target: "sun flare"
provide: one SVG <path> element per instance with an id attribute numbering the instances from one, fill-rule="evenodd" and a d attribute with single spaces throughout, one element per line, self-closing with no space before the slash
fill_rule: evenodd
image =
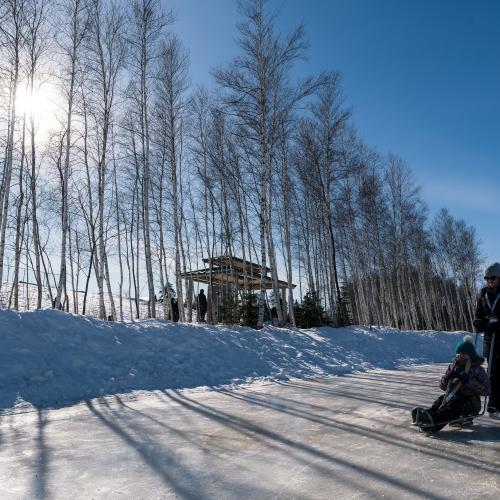
<path id="1" fill-rule="evenodd" d="M 57 115 L 59 108 L 57 101 L 57 94 L 46 86 L 32 92 L 28 89 L 24 87 L 19 87 L 16 98 L 16 113 L 19 118 L 25 117 L 28 124 L 32 117 L 35 128 L 35 131 L 40 140 L 45 141 L 49 138 L 50 132 L 56 129 L 58 125 Z"/>

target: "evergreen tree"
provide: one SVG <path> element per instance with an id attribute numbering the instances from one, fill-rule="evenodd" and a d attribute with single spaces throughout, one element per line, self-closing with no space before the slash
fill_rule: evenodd
<path id="1" fill-rule="evenodd" d="M 341 303 L 339 308 L 341 312 L 341 316 L 340 317 L 341 321 L 337 321 L 337 326 L 339 327 L 351 325 L 353 324 L 352 317 L 350 310 L 350 292 L 351 284 L 347 283 L 342 285 L 341 290 Z"/>
<path id="2" fill-rule="evenodd" d="M 253 328 L 257 328 L 258 320 L 258 314 L 259 310 L 258 297 L 252 292 L 247 292 L 243 297 L 242 302 L 240 308 L 240 321 L 242 325 L 249 326 Z"/>
<path id="3" fill-rule="evenodd" d="M 238 301 L 236 295 L 232 294 L 227 295 L 221 305 L 220 310 L 220 318 L 222 323 L 229 324 L 238 324 L 240 320 L 240 309 Z"/>
<path id="4" fill-rule="evenodd" d="M 297 300 L 295 300 L 294 307 L 294 315 L 297 327 L 301 327 L 302 325 L 302 319 L 303 309 L 301 305 L 302 304 L 299 304 Z"/>
<path id="5" fill-rule="evenodd" d="M 320 301 L 317 292 L 313 291 L 308 291 L 305 296 L 302 305 L 302 310 L 301 327 L 307 328 L 317 326 L 321 326 L 325 324 L 325 316 L 323 308 L 320 303 Z"/>

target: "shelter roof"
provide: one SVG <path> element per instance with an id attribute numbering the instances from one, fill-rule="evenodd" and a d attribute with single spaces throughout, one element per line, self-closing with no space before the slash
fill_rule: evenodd
<path id="1" fill-rule="evenodd" d="M 211 259 L 203 259 L 204 263 L 211 264 L 211 280 L 213 285 L 220 286 L 234 284 L 243 287 L 245 283 L 245 272 L 246 270 L 247 284 L 252 289 L 259 289 L 261 281 L 260 265 L 255 263 L 231 256 L 219 256 Z M 197 282 L 209 284 L 210 280 L 210 269 L 200 269 L 181 274 L 184 278 L 188 277 Z M 272 278 L 268 276 L 263 276 L 262 279 L 266 288 L 270 290 L 273 286 Z M 288 282 L 278 280 L 278 287 L 281 289 L 288 288 Z M 271 272 L 270 268 L 266 267 L 267 274 Z"/>

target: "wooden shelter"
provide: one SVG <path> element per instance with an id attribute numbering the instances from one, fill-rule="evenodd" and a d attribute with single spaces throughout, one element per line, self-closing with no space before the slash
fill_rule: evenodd
<path id="1" fill-rule="evenodd" d="M 273 280 L 269 275 L 271 271 L 270 267 L 266 267 L 266 274 L 262 277 L 260 264 L 241 259 L 230 255 L 218 256 L 211 259 L 203 259 L 206 268 L 183 273 L 181 276 L 191 282 L 204 283 L 202 284 L 213 285 L 209 291 L 210 296 L 209 301 L 211 301 L 214 307 L 214 313 L 216 321 L 218 320 L 220 306 L 232 295 L 242 293 L 246 290 L 259 290 L 261 285 L 261 280 L 263 281 L 266 289 L 273 289 Z M 281 291 L 281 300 L 286 309 L 286 292 L 289 283 L 278 279 L 278 286 Z M 295 288 L 296 284 L 291 286 Z"/>
<path id="2" fill-rule="evenodd" d="M 239 289 L 243 289 L 246 281 L 247 288 L 253 290 L 260 289 L 261 275 L 261 265 L 232 256 L 219 256 L 211 259 L 203 259 L 204 263 L 208 264 L 208 268 L 183 273 L 182 277 L 187 278 L 199 283 L 210 284 L 210 270 L 211 272 L 211 281 L 212 285 L 218 287 L 230 285 L 234 285 Z M 268 275 L 272 270 L 266 266 L 266 275 L 263 278 L 266 289 L 273 289 L 272 279 Z M 287 289 L 289 283 L 279 280 L 277 285 L 281 289 Z"/>

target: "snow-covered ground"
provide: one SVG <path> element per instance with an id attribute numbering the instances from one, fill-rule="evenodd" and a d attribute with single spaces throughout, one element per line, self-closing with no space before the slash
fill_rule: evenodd
<path id="1" fill-rule="evenodd" d="M 38 291 L 36 284 L 22 281 L 19 286 L 19 300 L 18 309 L 22 311 L 36 310 Z M 0 309 L 5 309 L 10 307 L 13 303 L 12 289 L 13 283 L 8 281 L 4 281 L 0 290 Z M 89 291 L 86 300 L 86 315 L 94 317 L 99 317 L 99 294 Z M 137 315 L 135 299 L 126 296 L 122 296 L 123 318 L 126 320 L 136 319 Z M 74 293 L 70 291 L 68 311 L 75 312 L 74 303 L 74 297 L 79 306 L 75 309 L 79 314 L 83 309 L 85 294 L 82 290 Z M 42 288 L 42 309 L 52 308 L 51 295 L 53 299 L 57 295 L 57 290 L 54 286 L 50 289 L 45 284 Z M 148 318 L 148 300 L 140 297 L 138 301 L 139 318 Z M 105 292 L 104 300 L 106 311 L 111 312 L 111 306 L 109 295 Z M 156 306 L 157 317 L 163 317 L 163 309 L 162 304 L 158 302 Z M 117 311 L 118 316 L 119 314 L 120 296 L 116 294 L 113 297 Z"/>
<path id="2" fill-rule="evenodd" d="M 304 330 L 269 327 L 259 331 L 244 327 L 177 324 L 161 320 L 148 320 L 132 323 L 111 323 L 51 310 L 18 313 L 2 309 L 0 317 L 0 409 L 5 411 L 19 410 L 29 405 L 45 408 L 61 406 L 105 395 L 127 393 L 133 391 L 196 388 L 328 375 L 339 375 L 378 368 L 391 369 L 402 365 L 445 362 L 451 358 L 456 344 L 463 336 L 464 332 L 448 333 L 427 331 L 409 332 L 377 327 L 319 328 Z"/>

